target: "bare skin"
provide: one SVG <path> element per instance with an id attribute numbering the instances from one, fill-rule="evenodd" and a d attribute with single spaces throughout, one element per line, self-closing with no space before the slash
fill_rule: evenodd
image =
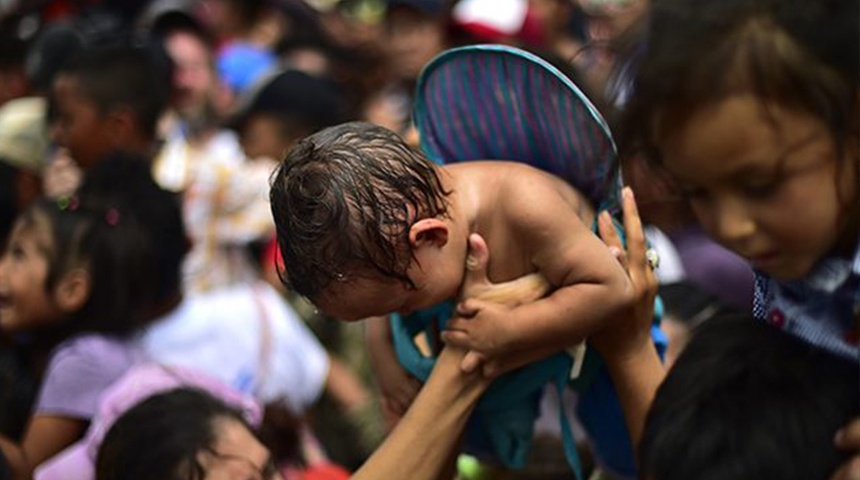
<path id="1" fill-rule="evenodd" d="M 494 283 L 505 283 L 536 272 L 549 282 L 551 293 L 537 301 L 511 305 L 475 298 L 461 302 L 443 337 L 446 342 L 476 352 L 484 363 L 484 373 L 494 376 L 547 356 L 582 341 L 605 322 L 613 318 L 632 302 L 632 291 L 627 277 L 605 245 L 590 229 L 594 214 L 588 204 L 571 186 L 557 178 L 521 164 L 501 162 L 468 162 L 446 168 L 443 182 L 450 183 L 455 193 L 453 201 L 472 232 L 480 233 L 492 254 L 488 267 L 488 280 Z"/>
<path id="2" fill-rule="evenodd" d="M 471 350 L 462 367 L 471 369 L 482 363 L 485 375 L 496 376 L 579 343 L 609 318 L 613 318 L 632 301 L 632 293 L 627 276 L 603 243 L 590 229 L 594 214 L 587 201 L 566 182 L 533 168 L 513 162 L 475 161 L 440 168 L 440 175 L 444 188 L 449 191 L 449 218 L 418 220 L 409 235 L 416 260 L 409 274 L 420 288 L 416 291 L 385 291 L 384 300 L 405 296 L 407 300 L 386 305 L 382 302 L 368 302 L 358 299 L 352 305 L 368 304 L 374 307 L 359 313 L 381 315 L 404 308 L 407 312 L 458 297 L 463 280 L 467 237 L 474 232 L 480 234 L 493 255 L 489 262 L 487 283 L 506 283 L 536 273 L 548 283 L 551 294 L 537 301 L 511 305 L 478 295 L 460 305 L 459 317 L 452 319 L 443 338 L 447 343 Z M 417 384 L 396 362 L 386 321 L 371 322 L 368 334 L 374 364 L 387 366 L 376 370 L 390 418 L 400 416 L 417 390 Z M 360 319 L 358 312 L 340 312 Z M 343 295 L 332 295 L 343 306 Z M 433 265 L 426 273 L 421 265 Z"/>

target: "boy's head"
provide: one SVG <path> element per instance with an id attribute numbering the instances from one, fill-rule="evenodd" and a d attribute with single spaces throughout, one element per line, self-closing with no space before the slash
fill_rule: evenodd
<path id="1" fill-rule="evenodd" d="M 462 279 L 465 259 L 467 231 L 457 220 L 438 168 L 425 157 L 409 147 L 393 132 L 367 123 L 352 122 L 325 129 L 299 142 L 287 155 L 272 177 L 271 203 L 285 269 L 282 279 L 332 317 L 351 320 L 394 312 L 407 312 L 432 305 L 455 295 Z"/>
<path id="2" fill-rule="evenodd" d="M 836 431 L 860 413 L 860 388 L 857 363 L 839 358 L 747 317 L 711 320 L 703 325 L 680 356 L 658 391 L 648 416 L 640 451 L 643 476 L 652 480 L 695 479 L 798 479 L 827 478 L 848 455 L 835 449 L 833 439 Z"/>
<path id="3" fill-rule="evenodd" d="M 107 154 L 119 150 L 150 155 L 156 136 L 157 121 L 166 103 L 168 85 L 164 74 L 151 53 L 141 48 L 123 47 L 104 47 L 85 50 L 61 69 L 53 85 L 53 135 L 58 144 L 69 149 L 72 158 L 86 170 Z"/>

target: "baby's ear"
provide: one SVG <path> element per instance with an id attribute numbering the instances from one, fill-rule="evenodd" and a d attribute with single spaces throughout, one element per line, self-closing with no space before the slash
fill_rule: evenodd
<path id="1" fill-rule="evenodd" d="M 90 294 L 91 288 L 91 281 L 89 273 L 85 269 L 77 268 L 65 274 L 55 290 L 55 299 L 58 305 L 64 312 L 69 313 L 80 310 L 85 304 Z"/>
<path id="2" fill-rule="evenodd" d="M 437 218 L 425 218 L 414 223 L 409 230 L 409 238 L 410 246 L 414 249 L 424 246 L 434 246 L 439 247 L 443 246 L 447 243 L 449 232 L 448 225 L 443 221 Z"/>

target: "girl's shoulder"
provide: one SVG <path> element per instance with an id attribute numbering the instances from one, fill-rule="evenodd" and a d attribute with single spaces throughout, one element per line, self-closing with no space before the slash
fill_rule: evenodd
<path id="1" fill-rule="evenodd" d="M 51 362 L 58 358 L 71 357 L 78 357 L 108 360 L 112 358 L 121 359 L 137 356 L 139 351 L 138 342 L 134 337 L 128 338 L 96 333 L 83 333 L 71 337 L 58 344 L 51 353 Z"/>
<path id="2" fill-rule="evenodd" d="M 63 341 L 52 351 L 44 377 L 36 409 L 36 413 L 48 413 L 88 419 L 94 414 L 98 399 L 105 389 L 119 378 L 125 372 L 144 358 L 135 341 L 97 334 L 81 334 Z"/>

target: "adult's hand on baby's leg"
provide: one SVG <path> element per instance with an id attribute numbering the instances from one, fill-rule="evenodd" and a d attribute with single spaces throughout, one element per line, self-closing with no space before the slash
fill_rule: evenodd
<path id="1" fill-rule="evenodd" d="M 837 448 L 847 451 L 852 452 L 853 456 L 837 470 L 831 478 L 831 480 L 856 480 L 860 479 L 860 417 L 858 417 L 838 432 L 835 442 Z"/>
<path id="2" fill-rule="evenodd" d="M 629 308 L 589 338 L 589 343 L 600 352 L 608 368 L 619 398 L 633 445 L 638 445 L 644 430 L 645 419 L 657 389 L 666 373 L 651 339 L 651 328 L 654 304 L 657 288 L 657 282 L 653 267 L 647 259 L 645 238 L 632 190 L 628 187 L 623 190 L 622 200 L 624 227 L 627 239 L 626 252 L 608 214 L 604 211 L 599 218 L 599 231 L 604 241 L 615 253 L 621 264 L 627 272 L 635 294 Z"/>
<path id="3" fill-rule="evenodd" d="M 459 297 L 461 301 L 486 292 L 491 289 L 492 285 L 487 275 L 487 267 L 489 259 L 489 252 L 485 241 L 479 234 L 470 234 L 468 241 L 469 250 L 466 261 L 466 270 Z M 465 318 L 460 318 L 461 305 L 458 305 L 458 311 L 455 318 L 451 319 L 445 330 L 441 335 L 444 342 L 449 345 L 463 349 L 468 349 L 472 347 L 473 334 L 475 330 L 473 320 L 474 314 Z M 476 351 L 467 351 L 461 362 L 461 369 L 465 372 L 470 373 L 476 370 L 486 359 L 484 355 Z"/>
<path id="4" fill-rule="evenodd" d="M 466 272 L 455 317 L 450 320 L 442 337 L 446 343 L 470 350 L 465 356 L 461 366 L 465 372 L 472 372 L 480 367 L 486 377 L 494 377 L 534 360 L 532 352 L 526 356 L 511 354 L 510 342 L 516 335 L 509 331 L 510 322 L 515 322 L 511 310 L 517 306 L 540 299 L 548 293 L 550 285 L 541 274 L 531 274 L 505 283 L 495 284 L 489 280 L 487 272 L 489 253 L 484 239 L 478 233 L 469 236 L 469 251 L 466 264 Z"/>
<path id="5" fill-rule="evenodd" d="M 590 337 L 590 342 L 603 356 L 618 355 L 626 355 L 629 351 L 652 345 L 650 332 L 658 284 L 653 266 L 649 263 L 646 252 L 646 239 L 632 190 L 627 186 L 622 193 L 623 220 L 627 243 L 626 250 L 607 211 L 601 212 L 598 219 L 598 225 L 600 236 L 613 253 L 627 273 L 634 293 L 634 301 L 625 312 Z"/>

